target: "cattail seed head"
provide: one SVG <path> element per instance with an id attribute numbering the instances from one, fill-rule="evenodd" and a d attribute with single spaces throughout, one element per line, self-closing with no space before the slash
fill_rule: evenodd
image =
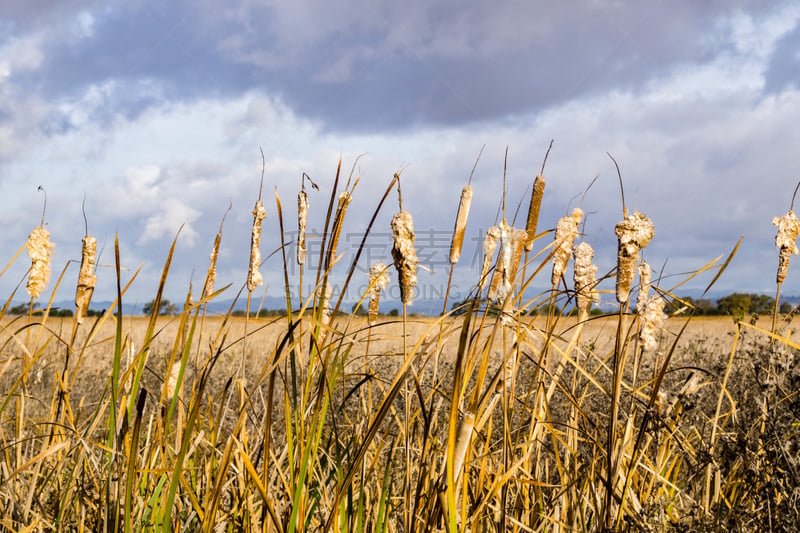
<path id="1" fill-rule="evenodd" d="M 775 238 L 775 243 L 780 252 L 779 259 L 779 264 L 776 279 L 779 284 L 785 280 L 788 270 L 790 259 L 792 254 L 798 255 L 798 248 L 796 245 L 796 240 L 800 231 L 800 221 L 792 210 L 781 217 L 774 217 L 771 223 L 779 228 Z"/>
<path id="2" fill-rule="evenodd" d="M 591 246 L 584 241 L 577 245 L 573 250 L 574 264 L 574 288 L 576 295 L 577 307 L 580 313 L 588 313 L 593 303 L 599 303 L 599 297 L 596 288 L 596 273 L 599 268 L 592 263 L 594 252 Z"/>
<path id="3" fill-rule="evenodd" d="M 298 228 L 297 251 L 297 261 L 298 265 L 304 265 L 306 258 L 306 241 L 305 237 L 306 231 L 306 225 L 308 209 L 308 198 L 307 193 L 302 189 L 298 194 Z"/>
<path id="4" fill-rule="evenodd" d="M 500 240 L 501 235 L 499 226 L 491 226 L 488 230 L 483 242 L 483 250 L 484 254 L 482 270 L 480 280 L 480 288 L 484 289 L 488 278 L 488 274 L 491 267 L 491 262 L 499 240 Z"/>
<path id="5" fill-rule="evenodd" d="M 643 260 L 639 264 L 638 268 L 640 280 L 639 287 L 639 291 L 637 297 L 637 311 L 644 308 L 645 303 L 649 295 L 652 273 L 650 265 Z"/>
<path id="6" fill-rule="evenodd" d="M 372 325 L 376 323 L 379 310 L 380 293 L 388 286 L 389 280 L 389 275 L 383 262 L 377 262 L 371 266 L 369 274 L 370 294 L 370 299 L 368 313 L 368 324 Z"/>
<path id="7" fill-rule="evenodd" d="M 164 384 L 164 394 L 166 402 L 170 403 L 176 392 L 181 364 L 181 360 L 176 360 L 171 368 L 167 379 Z"/>
<path id="8" fill-rule="evenodd" d="M 321 319 L 323 324 L 328 325 L 330 321 L 330 315 L 331 311 L 330 302 L 332 295 L 332 289 L 330 284 L 326 281 L 324 295 L 322 291 L 322 286 L 319 286 L 317 290 L 317 294 L 321 311 Z"/>
<path id="9" fill-rule="evenodd" d="M 94 269 L 96 260 L 96 250 L 97 242 L 95 238 L 87 235 L 82 238 L 82 256 L 75 299 L 76 309 L 76 320 L 80 324 L 87 313 L 97 278 L 94 273 Z"/>
<path id="10" fill-rule="evenodd" d="M 459 260 L 461 252 L 465 231 L 473 194 L 473 189 L 468 185 L 462 189 L 451 245 L 450 254 L 449 258 L 451 265 L 455 265 Z"/>
<path id="11" fill-rule="evenodd" d="M 328 255 L 329 261 L 326 268 L 330 268 L 336 260 L 336 254 L 338 243 L 343 225 L 344 218 L 348 207 L 352 200 L 352 196 L 350 192 L 346 191 L 341 193 L 338 199 L 337 207 L 334 218 Z"/>
<path id="12" fill-rule="evenodd" d="M 511 262 L 512 252 L 511 240 L 512 236 L 511 229 L 504 219 L 499 226 L 499 234 L 500 248 L 491 281 L 487 297 L 491 300 L 497 300 L 499 292 L 507 293 L 505 275 L 509 268 Z"/>
<path id="13" fill-rule="evenodd" d="M 416 272 L 418 260 L 414 243 L 415 237 L 412 218 L 409 212 L 401 211 L 394 215 L 391 224 L 394 242 L 392 253 L 394 265 L 398 272 L 399 283 L 401 294 L 401 302 L 410 304 L 413 299 L 413 290 L 417 280 Z"/>
<path id="14" fill-rule="evenodd" d="M 27 244 L 27 250 L 31 260 L 31 267 L 26 289 L 31 298 L 38 298 L 49 281 L 52 255 L 54 246 L 49 239 L 50 234 L 45 227 L 42 225 L 33 229 L 29 236 Z"/>
<path id="15" fill-rule="evenodd" d="M 210 265 L 207 273 L 206 284 L 204 290 L 205 295 L 211 295 L 214 291 L 214 285 L 216 278 L 216 265 L 220 243 L 221 243 L 221 231 L 216 236 L 212 250 L 209 257 L 210 259 Z"/>
<path id="16" fill-rule="evenodd" d="M 532 250 L 537 227 L 539 214 L 545 185 L 545 178 L 541 175 L 537 175 L 534 182 L 529 208 L 526 227 L 527 236 L 525 244 L 525 250 L 529 252 Z"/>
<path id="17" fill-rule="evenodd" d="M 459 477 L 466 455 L 471 436 L 475 423 L 475 417 L 474 413 L 466 412 L 457 425 L 455 446 L 454 451 L 454 461 L 453 465 L 456 479 Z"/>
<path id="18" fill-rule="evenodd" d="M 583 216 L 583 211 L 579 208 L 574 208 L 570 216 L 561 217 L 558 222 L 556 228 L 553 257 L 553 266 L 551 282 L 554 287 L 557 286 L 566 269 L 569 258 L 572 253 L 573 242 L 579 233 L 579 226 Z"/>
<path id="19" fill-rule="evenodd" d="M 255 288 L 263 283 L 263 279 L 259 269 L 261 261 L 259 246 L 261 235 L 261 230 L 262 222 L 266 217 L 266 212 L 262 203 L 259 199 L 254 206 L 253 213 L 254 219 L 251 236 L 251 244 L 250 263 L 247 280 L 248 291 L 252 292 Z"/>
<path id="20" fill-rule="evenodd" d="M 665 302 L 657 293 L 652 296 L 645 297 L 644 301 L 637 301 L 637 311 L 639 315 L 640 323 L 639 337 L 643 347 L 647 351 L 651 351 L 656 349 L 658 345 L 656 334 L 661 327 L 666 318 L 664 311 Z"/>
<path id="21" fill-rule="evenodd" d="M 618 238 L 617 278 L 616 283 L 616 297 L 619 303 L 623 304 L 627 302 L 631 285 L 636 273 L 636 264 L 639 251 L 647 246 L 654 235 L 654 225 L 648 217 L 636 210 L 633 214 L 629 215 L 615 226 L 615 232 Z"/>

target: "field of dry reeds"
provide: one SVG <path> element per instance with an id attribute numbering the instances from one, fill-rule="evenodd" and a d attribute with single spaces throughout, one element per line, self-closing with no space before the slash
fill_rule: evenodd
<path id="1" fill-rule="evenodd" d="M 121 309 L 133 276 L 120 276 L 119 242 L 115 242 L 117 301 L 105 313 L 89 313 L 95 281 L 95 240 L 85 236 L 73 318 L 50 315 L 54 295 L 73 291 L 67 275 L 51 280 L 51 248 L 44 218 L 9 264 L 31 257 L 27 292 L 33 302 L 50 283 L 57 287 L 42 312 L 10 316 L 11 294 L 0 312 L 0 530 L 7 531 L 512 531 L 795 531 L 800 525 L 800 363 L 792 313 L 779 316 L 780 286 L 789 271 L 800 223 L 792 210 L 777 219 L 775 313 L 764 317 L 696 318 L 694 306 L 654 280 L 640 253 L 656 235 L 654 224 L 644 213 L 627 211 L 622 193 L 616 270 L 598 279 L 591 246 L 582 240 L 584 215 L 579 207 L 543 232 L 537 216 L 547 196 L 543 168 L 534 181 L 525 228 L 510 227 L 505 217 L 485 234 L 483 269 L 468 300 L 436 317 L 412 317 L 406 312 L 418 279 L 412 206 L 403 206 L 400 174 L 392 176 L 381 199 L 359 199 L 356 179 L 340 183 L 341 161 L 331 185 L 318 268 L 306 272 L 305 225 L 309 202 L 304 189 L 298 195 L 296 255 L 289 254 L 285 237 L 295 220 L 274 195 L 284 248 L 269 260 L 281 265 L 287 293 L 285 314 L 269 319 L 251 316 L 251 295 L 262 282 L 260 242 L 266 197 L 255 202 L 248 273 L 238 297 L 248 306 L 244 316 L 209 314 L 207 304 L 236 288 L 216 286 L 215 262 L 224 227 L 211 242 L 211 263 L 200 293 L 189 294 L 175 316 L 157 316 L 175 248 L 169 249 L 149 316 L 126 316 Z M 368 316 L 346 312 L 341 296 L 355 279 L 363 242 L 350 264 L 340 264 L 337 248 L 351 202 L 374 202 L 374 214 L 364 237 L 396 197 L 400 205 L 392 220 L 392 264 L 369 265 L 369 286 L 362 296 Z M 451 274 L 458 264 L 473 191 L 468 183 L 453 206 L 454 231 L 450 252 Z M 289 261 L 317 287 L 297 308 L 289 294 Z M 397 318 L 378 314 L 379 301 L 388 283 L 399 283 L 403 311 Z M 599 282 L 614 277 L 617 310 L 593 314 Z M 731 251 L 688 275 L 707 274 L 709 291 L 737 252 L 738 242 Z M 332 271 L 345 278 L 338 296 L 330 292 Z M 551 289 L 533 295 L 542 278 Z"/>

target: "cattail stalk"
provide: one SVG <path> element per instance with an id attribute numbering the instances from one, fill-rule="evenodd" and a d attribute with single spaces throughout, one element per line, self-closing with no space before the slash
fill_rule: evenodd
<path id="1" fill-rule="evenodd" d="M 498 254 L 487 297 L 491 300 L 497 300 L 499 292 L 506 293 L 507 291 L 505 273 L 509 268 L 512 254 L 511 241 L 512 236 L 511 229 L 504 219 L 499 226 L 499 232 L 500 250 Z"/>
<path id="2" fill-rule="evenodd" d="M 94 271 L 96 259 L 96 252 L 97 242 L 95 238 L 87 235 L 82 238 L 82 256 L 75 299 L 76 309 L 76 320 L 79 325 L 87 313 L 97 279 Z"/>
<path id="3" fill-rule="evenodd" d="M 584 319 L 588 314 L 593 303 L 599 303 L 599 298 L 596 286 L 596 274 L 598 267 L 593 264 L 594 249 L 587 242 L 582 242 L 573 249 L 574 265 L 574 288 L 576 295 L 577 307 L 579 311 L 579 316 Z"/>
<path id="4" fill-rule="evenodd" d="M 31 230 L 27 245 L 27 250 L 31 260 L 31 267 L 26 289 L 31 298 L 38 298 L 46 286 L 49 281 L 51 270 L 51 263 L 54 246 L 49 240 L 50 234 L 43 224 Z"/>
<path id="5" fill-rule="evenodd" d="M 616 298 L 620 304 L 627 303 L 631 285 L 635 276 L 639 251 L 647 246 L 654 235 L 654 225 L 648 217 L 639 211 L 635 211 L 632 215 L 627 216 L 615 226 L 615 232 L 618 238 L 617 276 L 616 283 Z"/>
<path id="6" fill-rule="evenodd" d="M 298 193 L 298 228 L 297 251 L 297 265 L 304 265 L 306 258 L 306 225 L 308 209 L 308 196 L 304 189 Z"/>
<path id="7" fill-rule="evenodd" d="M 484 254 L 482 270 L 480 280 L 480 287 L 481 289 L 485 288 L 493 256 L 497 246 L 497 242 L 501 239 L 500 227 L 496 226 L 491 226 L 488 230 L 483 242 L 483 250 Z"/>
<path id="8" fill-rule="evenodd" d="M 253 212 L 254 219 L 251 236 L 251 243 L 250 264 L 248 272 L 247 283 L 248 291 L 252 293 L 255 288 L 263 283 L 263 278 L 259 270 L 261 260 L 261 256 L 259 247 L 261 235 L 262 223 L 266 216 L 266 212 L 262 202 L 259 198 L 256 203 Z"/>
<path id="9" fill-rule="evenodd" d="M 377 262 L 371 266 L 369 274 L 370 294 L 370 299 L 368 313 L 368 325 L 375 325 L 379 311 L 380 293 L 388 286 L 389 280 L 389 276 L 386 270 L 386 267 L 383 262 Z"/>
<path id="10" fill-rule="evenodd" d="M 455 265 L 459 261 L 462 248 L 464 235 L 471 204 L 473 194 L 473 190 L 471 186 L 467 185 L 462 190 L 453 234 L 451 244 L 450 254 L 449 258 L 451 265 Z"/>
<path id="11" fill-rule="evenodd" d="M 799 252 L 796 242 L 797 238 L 800 233 L 800 221 L 792 210 L 781 217 L 774 217 L 771 223 L 779 228 L 775 238 L 775 244 L 779 251 L 779 265 L 776 278 L 777 283 L 780 284 L 785 280 L 788 270 L 790 259 L 792 254 L 797 255 Z"/>
<path id="12" fill-rule="evenodd" d="M 352 194 L 348 191 L 344 191 L 339 196 L 332 229 L 328 255 L 328 263 L 325 267 L 329 269 L 336 261 L 336 255 L 338 243 L 343 225 L 344 218 L 348 207 L 352 200 Z"/>
<path id="13" fill-rule="evenodd" d="M 539 214 L 545 186 L 545 179 L 541 174 L 536 176 L 533 186 L 527 219 L 526 229 L 527 235 L 525 243 L 525 249 L 528 253 L 532 250 L 537 228 Z"/>
<path id="14" fill-rule="evenodd" d="M 551 280 L 552 285 L 556 287 L 565 271 L 569 258 L 572 253 L 573 242 L 579 233 L 579 225 L 583 217 L 583 211 L 579 208 L 574 208 L 570 216 L 561 217 L 558 222 L 556 228 L 553 256 L 553 266 Z"/>
<path id="15" fill-rule="evenodd" d="M 393 246 L 392 253 L 394 265 L 398 272 L 398 276 L 402 303 L 409 304 L 413 301 L 413 290 L 417 280 L 416 272 L 418 260 L 414 244 L 415 236 L 412 216 L 407 211 L 400 211 L 394 215 L 391 224 L 393 235 Z"/>

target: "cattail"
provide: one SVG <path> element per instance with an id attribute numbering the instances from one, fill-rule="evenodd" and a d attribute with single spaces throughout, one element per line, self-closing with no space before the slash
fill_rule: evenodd
<path id="1" fill-rule="evenodd" d="M 449 258 L 451 265 L 455 265 L 459 260 L 461 252 L 465 231 L 473 194 L 473 189 L 468 184 L 462 190 L 460 201 L 453 233 Z"/>
<path id="2" fill-rule="evenodd" d="M 483 242 L 483 250 L 484 254 L 482 270 L 480 280 L 480 288 L 484 289 L 487 281 L 492 259 L 497 246 L 497 243 L 501 236 L 499 226 L 491 226 L 488 230 Z"/>
<path id="3" fill-rule="evenodd" d="M 573 250 L 574 264 L 574 289 L 576 294 L 577 306 L 579 313 L 584 314 L 588 313 L 593 303 L 599 303 L 599 297 L 596 288 L 596 273 L 599 268 L 592 263 L 594 251 L 590 245 L 584 241 L 577 245 Z"/>
<path id="4" fill-rule="evenodd" d="M 655 350 L 658 345 L 656 334 L 661 327 L 666 318 L 664 311 L 665 302 L 657 293 L 650 297 L 645 297 L 644 301 L 637 301 L 637 311 L 639 315 L 640 325 L 639 338 L 645 351 L 650 351 Z"/>
<path id="5" fill-rule="evenodd" d="M 557 222 L 553 255 L 553 266 L 551 282 L 554 287 L 557 286 L 566 268 L 569 258 L 572 253 L 572 249 L 574 240 L 579 234 L 579 225 L 583 216 L 583 211 L 579 208 L 574 208 L 570 216 L 563 217 Z"/>
<path id="6" fill-rule="evenodd" d="M 454 450 L 454 470 L 456 480 L 459 478 L 473 430 L 475 423 L 475 417 L 473 413 L 467 412 L 461 419 L 458 424 L 456 432 L 456 438 Z"/>
<path id="7" fill-rule="evenodd" d="M 792 210 L 781 217 L 774 217 L 771 223 L 779 228 L 775 238 L 775 243 L 780 252 L 779 259 L 779 265 L 776 279 L 779 284 L 785 280 L 788 270 L 790 259 L 792 254 L 798 254 L 798 248 L 796 245 L 796 240 L 800 231 L 800 221 Z"/>
<path id="8" fill-rule="evenodd" d="M 528 214 L 526 228 L 527 236 L 525 244 L 525 250 L 529 252 L 532 250 L 537 227 L 539 214 L 545 185 L 545 178 L 540 174 L 535 177 Z"/>
<path id="9" fill-rule="evenodd" d="M 512 255 L 511 238 L 512 238 L 511 229 L 507 224 L 504 219 L 499 226 L 499 232 L 500 248 L 488 293 L 489 300 L 497 300 L 499 292 L 506 293 L 508 287 L 506 286 L 507 280 L 504 279 L 510 264 Z"/>
<path id="10" fill-rule="evenodd" d="M 392 253 L 394 265 L 398 272 L 401 300 L 404 304 L 413 302 L 413 289 L 417 281 L 416 269 L 418 261 L 414 243 L 415 237 L 412 218 L 409 212 L 401 211 L 394 215 L 391 224 L 394 242 Z"/>
<path id="11" fill-rule="evenodd" d="M 649 295 L 649 291 L 651 282 L 652 270 L 648 263 L 647 264 L 643 259 L 639 264 L 638 268 L 640 281 L 639 285 L 639 289 L 637 297 L 637 312 L 642 310 Z"/>
<path id="12" fill-rule="evenodd" d="M 352 200 L 352 196 L 350 192 L 346 191 L 340 194 L 334 218 L 328 255 L 329 261 L 327 268 L 330 268 L 336 260 L 336 254 L 338 243 L 343 225 L 343 221 L 348 207 Z"/>
<path id="13" fill-rule="evenodd" d="M 207 273 L 206 284 L 204 290 L 205 295 L 211 295 L 214 291 L 214 285 L 216 278 L 216 265 L 220 243 L 221 243 L 221 229 L 216 236 L 212 250 L 210 254 L 210 265 Z"/>
<path id="14" fill-rule="evenodd" d="M 251 244 L 250 263 L 247 280 L 248 291 L 252 292 L 255 288 L 263 283 L 263 279 L 259 269 L 261 261 L 259 246 L 261 235 L 261 228 L 262 222 L 266 217 L 266 212 L 260 198 L 256 203 L 253 212 L 254 220 L 251 237 Z"/>
<path id="15" fill-rule="evenodd" d="M 522 252 L 527 242 L 528 235 L 527 230 L 517 229 L 512 228 L 513 235 L 512 238 L 512 256 L 510 268 L 510 271 L 506 277 L 512 282 L 516 277 L 520 262 L 522 258 Z"/>
<path id="16" fill-rule="evenodd" d="M 332 295 L 332 289 L 330 284 L 326 282 L 324 296 L 322 292 L 322 286 L 319 286 L 317 290 L 317 294 L 321 311 L 321 320 L 323 324 L 328 325 L 330 321 L 330 315 L 331 311 L 330 302 Z"/>
<path id="17" fill-rule="evenodd" d="M 80 324 L 86 315 L 90 303 L 97 278 L 94 273 L 94 269 L 96 260 L 96 249 L 97 243 L 95 238 L 87 235 L 82 238 L 82 258 L 80 267 L 75 301 L 76 307 L 76 320 Z"/>
<path id="18" fill-rule="evenodd" d="M 615 232 L 618 238 L 617 278 L 616 283 L 616 297 L 619 303 L 623 304 L 627 302 L 632 282 L 635 276 L 637 258 L 639 251 L 647 246 L 654 235 L 654 225 L 648 217 L 639 211 L 635 211 L 632 215 L 629 215 L 615 226 Z"/>
<path id="19" fill-rule="evenodd" d="M 49 239 L 50 234 L 45 227 L 42 225 L 33 229 L 29 236 L 27 244 L 27 250 L 31 260 L 31 267 L 26 289 L 31 298 L 38 298 L 49 281 L 51 261 L 54 246 Z"/>
<path id="20" fill-rule="evenodd" d="M 181 361 L 177 359 L 172 366 L 167 380 L 165 381 L 164 386 L 165 390 L 164 395 L 167 403 L 170 403 L 176 392 L 179 374 L 181 365 Z"/>
<path id="21" fill-rule="evenodd" d="M 304 265 L 306 258 L 306 241 L 305 237 L 306 229 L 306 224 L 308 209 L 308 196 L 304 189 L 298 193 L 298 229 L 297 252 L 297 261 L 298 265 Z"/>
<path id="22" fill-rule="evenodd" d="M 383 262 L 376 262 L 370 269 L 369 275 L 370 293 L 370 299 L 368 313 L 368 324 L 373 325 L 377 320 L 379 309 L 380 293 L 388 286 L 389 280 L 389 276 L 386 271 L 386 267 Z"/>

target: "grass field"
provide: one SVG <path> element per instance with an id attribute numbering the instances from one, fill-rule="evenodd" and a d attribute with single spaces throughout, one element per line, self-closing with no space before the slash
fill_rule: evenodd
<path id="1" fill-rule="evenodd" d="M 653 236 L 652 222 L 642 214 L 625 212 L 616 229 L 620 244 L 614 282 L 619 311 L 602 316 L 590 314 L 597 284 L 590 246 L 577 241 L 582 214 L 579 209 L 558 221 L 555 232 L 535 232 L 544 181 L 534 186 L 526 229 L 508 227 L 504 220 L 486 234 L 484 270 L 471 296 L 453 316 L 411 317 L 405 312 L 417 279 L 412 216 L 403 210 L 392 220 L 394 277 L 381 265 L 372 269 L 365 301 L 375 311 L 385 283 L 399 283 L 404 304 L 401 317 L 339 313 L 343 303 L 327 295 L 328 274 L 336 267 L 350 284 L 361 248 L 350 266 L 337 264 L 336 246 L 357 181 L 340 192 L 337 175 L 330 197 L 319 270 L 304 273 L 320 287 L 303 306 L 275 319 L 207 315 L 205 305 L 223 291 L 212 286 L 222 227 L 215 241 L 206 283 L 173 317 L 118 315 L 127 287 L 119 281 L 116 305 L 102 315 L 79 318 L 91 299 L 93 254 L 85 238 L 75 317 L 6 315 L 11 297 L 0 315 L 0 529 L 8 531 L 393 531 L 756 531 L 795 531 L 800 524 L 800 420 L 799 373 L 794 316 L 696 318 L 693 308 L 653 282 L 639 254 Z M 50 280 L 47 236 L 40 226 L 27 245 L 32 261 L 28 291 L 34 298 Z M 244 300 L 260 282 L 261 198 L 254 209 L 253 244 Z M 696 271 L 710 275 L 709 290 L 735 254 L 737 248 Z M 453 250 L 459 246 L 472 192 L 464 190 L 456 219 Z M 550 275 L 552 289 L 523 302 L 533 279 Z M 172 246 L 152 308 L 158 310 L 174 250 Z M 304 260 L 281 256 L 287 288 L 289 261 L 298 261 L 301 287 Z M 399 182 L 396 175 L 375 209 L 376 215 Z M 783 240 L 780 268 L 788 268 L 789 240 Z M 681 310 L 668 318 L 662 312 L 667 301 Z M 276 195 L 281 235 L 286 222 Z M 456 268 L 459 254 L 451 251 L 451 265 Z M 119 280 L 119 246 L 114 247 Z"/>

